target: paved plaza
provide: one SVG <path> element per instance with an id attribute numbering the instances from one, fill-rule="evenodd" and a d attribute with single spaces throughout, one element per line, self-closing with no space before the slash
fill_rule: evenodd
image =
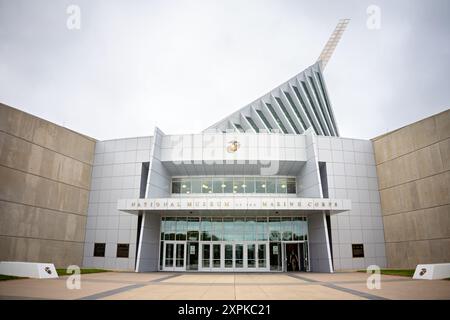
<path id="1" fill-rule="evenodd" d="M 329 274 L 321 273 L 175 273 L 164 272 L 144 273 L 118 272 L 104 272 L 106 273 L 87 274 L 81 276 L 81 288 L 77 290 L 69 290 L 66 286 L 67 276 L 56 279 L 43 280 L 33 279 L 20 279 L 0 282 L 0 299 L 86 299 L 90 300 L 113 299 L 160 299 L 164 300 L 189 299 L 197 300 L 210 299 L 238 300 L 249 299 L 273 300 L 280 299 L 300 300 L 321 299 L 369 300 L 392 299 L 450 299 L 450 281 L 444 280 L 413 280 L 407 277 L 381 275 L 381 289 L 368 289 L 366 284 L 367 274 L 354 272 Z"/>

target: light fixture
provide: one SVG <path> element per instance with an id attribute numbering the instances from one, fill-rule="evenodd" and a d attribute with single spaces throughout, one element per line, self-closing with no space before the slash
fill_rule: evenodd
<path id="1" fill-rule="evenodd" d="M 246 188 L 246 185 L 244 184 L 243 183 L 242 188 Z"/>
<path id="2" fill-rule="evenodd" d="M 286 185 L 282 184 L 284 185 L 281 185 L 282 188 L 286 188 Z"/>
<path id="3" fill-rule="evenodd" d="M 233 187 L 234 189 L 238 189 L 236 188 L 239 186 L 235 185 Z"/>
<path id="4" fill-rule="evenodd" d="M 190 191 L 186 191 L 187 194 L 190 194 Z"/>
<path id="5" fill-rule="evenodd" d="M 182 188 L 186 188 L 186 185 L 184 184 L 183 183 Z"/>
<path id="6" fill-rule="evenodd" d="M 201 186 L 206 189 L 208 188 L 208 186 L 204 184 Z"/>
<path id="7" fill-rule="evenodd" d="M 266 185 L 264 184 L 261 185 L 262 188 L 266 188 Z"/>
<path id="8" fill-rule="evenodd" d="M 227 186 L 224 184 L 222 184 L 221 187 L 224 188 Z"/>
<path id="9" fill-rule="evenodd" d="M 212 193 L 212 191 L 210 189 L 208 193 Z"/>

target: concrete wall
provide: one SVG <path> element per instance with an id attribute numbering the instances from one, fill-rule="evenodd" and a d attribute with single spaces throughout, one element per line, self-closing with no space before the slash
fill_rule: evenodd
<path id="1" fill-rule="evenodd" d="M 95 140 L 0 103 L 0 261 L 17 260 L 21 261 L 50 262 L 61 268 L 71 264 L 82 265 L 87 209 L 94 151 Z"/>
<path id="2" fill-rule="evenodd" d="M 429 263 L 450 262 L 450 110 L 443 112 L 384 135 L 373 139 L 378 177 L 385 233 L 387 261 L 389 267 L 398 268 L 413 268 L 420 263 Z"/>

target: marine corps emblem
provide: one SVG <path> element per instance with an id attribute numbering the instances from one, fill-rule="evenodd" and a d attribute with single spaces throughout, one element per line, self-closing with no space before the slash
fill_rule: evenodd
<path id="1" fill-rule="evenodd" d="M 236 152 L 239 148 L 240 147 L 240 143 L 236 140 L 231 140 L 233 141 L 230 141 L 228 146 L 227 147 L 227 151 L 228 153 L 232 153 Z"/>

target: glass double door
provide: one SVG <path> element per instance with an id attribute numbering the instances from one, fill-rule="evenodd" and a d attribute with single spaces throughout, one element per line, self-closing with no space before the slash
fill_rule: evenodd
<path id="1" fill-rule="evenodd" d="M 283 254 L 284 258 L 283 263 L 283 270 L 288 272 L 303 271 L 309 271 L 308 252 L 308 247 L 307 242 L 283 242 Z"/>
<path id="2" fill-rule="evenodd" d="M 268 265 L 267 258 L 268 256 L 268 249 L 267 242 L 220 242 L 216 243 L 206 242 L 200 242 L 200 255 L 201 253 L 199 270 L 204 271 L 268 271 Z"/>
<path id="3" fill-rule="evenodd" d="M 186 242 L 182 241 L 165 241 L 163 248 L 163 271 L 186 271 Z"/>

